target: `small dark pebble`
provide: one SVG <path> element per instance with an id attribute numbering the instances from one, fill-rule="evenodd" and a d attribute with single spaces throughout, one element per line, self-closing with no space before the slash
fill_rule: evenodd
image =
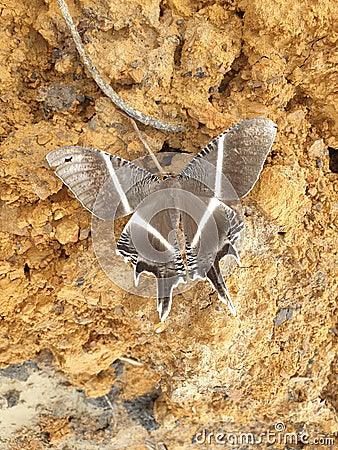
<path id="1" fill-rule="evenodd" d="M 317 168 L 321 168 L 323 167 L 323 163 L 321 159 L 322 158 L 317 158 L 316 161 L 316 166 Z"/>

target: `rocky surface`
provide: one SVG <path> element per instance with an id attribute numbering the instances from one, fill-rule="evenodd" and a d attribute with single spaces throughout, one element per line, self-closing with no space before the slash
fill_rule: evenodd
<path id="1" fill-rule="evenodd" d="M 203 282 L 174 298 L 172 311 L 164 326 L 159 324 L 154 299 L 130 295 L 113 284 L 96 261 L 91 239 L 91 217 L 49 168 L 44 156 L 52 149 L 65 145 L 78 144 L 106 150 L 132 160 L 147 153 L 126 117 L 121 116 L 84 70 L 55 0 L 31 2 L 7 0 L 1 4 L 0 109 L 0 295 L 1 335 L 0 442 L 3 449 L 158 449 L 220 448 L 224 432 L 229 446 L 244 433 L 275 433 L 274 448 L 284 448 L 285 432 L 299 434 L 292 448 L 303 448 L 301 433 L 310 435 L 307 448 L 334 448 L 330 440 L 315 446 L 315 439 L 335 439 L 337 444 L 337 323 L 338 101 L 337 4 L 335 0 L 317 2 L 250 0 L 235 1 L 147 0 L 84 0 L 69 4 L 88 52 L 105 79 L 135 108 L 161 120 L 182 125 L 185 131 L 170 134 L 139 126 L 154 151 L 180 149 L 195 154 L 216 134 L 247 117 L 266 116 L 278 123 L 278 135 L 257 185 L 243 203 L 247 228 L 241 266 L 234 269 L 227 283 L 239 315 L 231 317 L 209 285 Z M 265 434 L 259 449 L 270 445 Z"/>

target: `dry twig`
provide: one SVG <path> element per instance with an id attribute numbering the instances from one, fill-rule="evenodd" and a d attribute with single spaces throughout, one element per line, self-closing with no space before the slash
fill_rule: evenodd
<path id="1" fill-rule="evenodd" d="M 82 41 L 75 24 L 70 14 L 67 4 L 65 0 L 57 0 L 64 19 L 70 31 L 75 44 L 85 66 L 90 73 L 94 80 L 102 91 L 114 104 L 131 117 L 146 125 L 152 126 L 157 129 L 165 131 L 174 132 L 182 131 L 181 127 L 177 125 L 168 124 L 157 120 L 144 114 L 141 112 L 133 108 L 125 102 L 119 96 L 103 79 L 85 50 Z"/>

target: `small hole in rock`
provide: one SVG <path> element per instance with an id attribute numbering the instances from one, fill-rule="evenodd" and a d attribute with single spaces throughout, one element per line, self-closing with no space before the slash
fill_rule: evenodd
<path id="1" fill-rule="evenodd" d="M 66 253 L 65 249 L 62 248 L 60 252 L 59 258 L 62 259 L 60 258 L 64 259 L 68 259 L 69 257 L 70 256 Z"/>
<path id="2" fill-rule="evenodd" d="M 8 408 L 11 408 L 17 405 L 19 401 L 20 397 L 20 392 L 14 389 L 9 391 L 4 395 L 7 401 L 7 404 Z"/>
<path id="3" fill-rule="evenodd" d="M 30 278 L 30 268 L 27 263 L 24 265 L 24 273 L 27 278 Z"/>

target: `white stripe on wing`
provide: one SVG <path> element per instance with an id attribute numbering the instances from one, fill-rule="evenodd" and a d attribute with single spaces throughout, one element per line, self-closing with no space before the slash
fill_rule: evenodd
<path id="1" fill-rule="evenodd" d="M 217 198 L 213 197 L 210 201 L 204 214 L 201 219 L 196 232 L 191 244 L 191 247 L 196 247 L 199 239 L 200 239 L 204 226 L 212 215 L 214 211 L 220 203 Z"/>
<path id="2" fill-rule="evenodd" d="M 216 167 L 215 186 L 215 190 L 214 188 L 215 195 L 218 199 L 220 197 L 221 191 L 222 172 L 223 168 L 223 163 L 224 145 L 225 133 L 223 133 L 223 134 L 219 136 L 217 148 L 217 162 Z"/>
<path id="3" fill-rule="evenodd" d="M 114 186 L 119 195 L 124 208 L 127 214 L 131 214 L 132 210 L 129 203 L 124 191 L 117 176 L 114 168 L 111 161 L 110 156 L 109 154 L 103 153 L 103 155 L 107 168 L 112 179 L 114 184 Z"/>
<path id="4" fill-rule="evenodd" d="M 161 242 L 166 248 L 168 250 L 175 252 L 175 248 L 167 241 L 159 231 L 143 219 L 142 218 L 137 211 L 136 211 L 132 217 L 132 221 L 136 224 L 140 226 L 145 229 Z"/>

